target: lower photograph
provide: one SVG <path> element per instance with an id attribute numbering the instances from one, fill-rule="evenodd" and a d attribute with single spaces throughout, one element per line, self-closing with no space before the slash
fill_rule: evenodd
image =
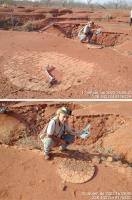
<path id="1" fill-rule="evenodd" d="M 0 200 L 42 200 L 46 199 L 53 200 L 68 200 L 75 199 L 82 200 L 105 199 L 132 200 L 132 108 L 132 102 L 113 101 L 81 101 L 70 102 L 62 101 L 5 101 L 1 101 L 0 104 L 0 189 Z"/>

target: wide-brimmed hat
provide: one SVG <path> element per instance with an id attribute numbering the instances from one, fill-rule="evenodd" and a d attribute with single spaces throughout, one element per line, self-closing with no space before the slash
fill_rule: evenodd
<path id="1" fill-rule="evenodd" d="M 72 112 L 71 110 L 64 107 L 62 107 L 58 109 L 56 113 L 58 115 L 61 113 L 65 115 L 65 116 L 69 116 L 73 113 Z"/>

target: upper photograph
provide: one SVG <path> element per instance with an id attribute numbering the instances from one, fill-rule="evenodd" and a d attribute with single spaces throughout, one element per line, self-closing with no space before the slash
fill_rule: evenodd
<path id="1" fill-rule="evenodd" d="M 97 0 L 60 0 L 18 1 L 8 0 L 7 3 L 0 1 L 0 99 L 77 99 L 132 99 L 132 0 Z"/>

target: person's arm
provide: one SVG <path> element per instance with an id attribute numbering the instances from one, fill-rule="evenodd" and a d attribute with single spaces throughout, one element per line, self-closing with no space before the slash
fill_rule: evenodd
<path id="1" fill-rule="evenodd" d="M 69 124 L 65 124 L 65 131 L 66 133 L 76 135 L 77 133 L 77 131 L 73 128 L 70 127 Z"/>
<path id="2" fill-rule="evenodd" d="M 51 120 L 48 125 L 47 130 L 47 136 L 52 138 L 53 134 L 54 136 L 55 128 L 55 121 L 53 120 Z"/>

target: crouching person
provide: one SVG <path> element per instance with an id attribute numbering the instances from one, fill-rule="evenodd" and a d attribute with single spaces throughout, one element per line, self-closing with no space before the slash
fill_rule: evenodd
<path id="1" fill-rule="evenodd" d="M 59 150 L 61 151 L 65 151 L 68 145 L 72 143 L 73 143 L 74 139 L 74 135 L 70 135 L 72 134 L 72 130 L 69 126 L 68 123 L 68 119 L 72 112 L 64 107 L 61 108 L 56 111 L 56 116 L 50 120 L 50 121 L 47 125 L 47 127 L 45 131 L 45 135 L 42 141 L 44 146 L 44 155 L 46 160 L 50 159 L 50 152 L 53 146 L 59 146 Z"/>
<path id="2" fill-rule="evenodd" d="M 94 33 L 96 29 L 94 29 L 94 25 L 95 26 L 93 21 L 88 21 L 88 23 L 79 31 L 78 36 L 80 40 L 80 42 L 85 42 L 86 40 L 89 44 L 90 43 Z"/>

